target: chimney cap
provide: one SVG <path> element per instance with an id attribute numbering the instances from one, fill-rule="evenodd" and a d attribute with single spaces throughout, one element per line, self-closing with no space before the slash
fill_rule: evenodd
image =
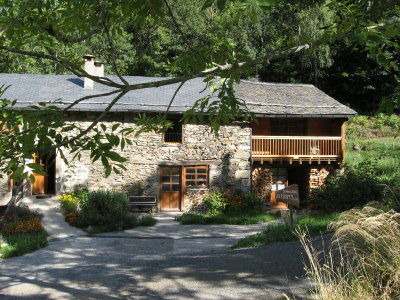
<path id="1" fill-rule="evenodd" d="M 88 60 L 94 59 L 95 57 L 94 56 L 90 54 L 86 54 L 85 56 L 84 54 L 84 58 Z"/>

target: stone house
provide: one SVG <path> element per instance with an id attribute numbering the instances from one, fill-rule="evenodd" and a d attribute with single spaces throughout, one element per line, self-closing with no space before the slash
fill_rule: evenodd
<path id="1" fill-rule="evenodd" d="M 37 175 L 30 192 L 34 195 L 63 193 L 81 187 L 122 190 L 132 193 L 142 190 L 143 194 L 156 196 L 159 209 L 165 211 L 186 211 L 196 209 L 201 203 L 203 194 L 211 187 L 216 186 L 253 192 L 259 197 L 267 200 L 273 208 L 285 207 L 274 199 L 276 191 L 294 183 L 299 184 L 302 205 L 310 188 L 321 185 L 327 176 L 337 169 L 344 157 L 345 141 L 345 121 L 357 113 L 310 84 L 288 84 L 241 81 L 235 88 L 236 95 L 245 101 L 248 107 L 258 117 L 258 122 L 248 123 L 239 121 L 222 127 L 218 136 L 214 135 L 206 125 L 182 124 L 179 119 L 187 109 L 191 108 L 195 101 L 209 93 L 202 78 L 196 78 L 184 83 L 168 113 L 175 126 L 163 134 L 151 132 L 132 139 L 133 144 L 126 147 L 121 154 L 129 160 L 125 163 L 127 171 L 120 175 L 114 174 L 105 179 L 101 162 L 91 163 L 87 153 L 78 161 L 72 161 L 72 155 L 66 154 L 70 162 L 67 166 L 60 157 L 45 159 L 38 156 L 34 158 L 47 167 L 47 176 Z M 18 99 L 18 108 L 27 109 L 32 104 L 60 99 L 65 105 L 83 96 L 107 92 L 110 88 L 70 75 L 0 74 L 0 84 L 12 85 L 4 94 L 5 99 Z M 117 122 L 126 127 L 135 128 L 133 117 L 139 113 L 163 113 L 176 89 L 174 85 L 132 91 L 125 95 L 112 109 L 103 123 L 109 126 Z M 77 122 L 84 128 L 105 108 L 112 98 L 104 97 L 90 99 L 75 106 L 70 113 L 71 122 Z M 90 57 L 86 59 L 86 68 L 101 76 L 102 66 L 94 64 L 94 59 Z M 132 83 L 140 83 L 160 79 L 127 75 L 126 80 Z M 1 186 L 1 196 L 6 197 L 10 190 L 8 182 L 4 179 Z"/>

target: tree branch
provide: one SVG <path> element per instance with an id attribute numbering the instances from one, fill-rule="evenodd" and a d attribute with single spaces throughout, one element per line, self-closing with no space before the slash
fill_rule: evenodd
<path id="1" fill-rule="evenodd" d="M 182 81 L 175 91 L 171 99 L 165 112 L 166 115 L 169 111 L 171 106 L 172 105 L 175 98 L 179 91 L 185 83 L 187 81 Z"/>
<path id="2" fill-rule="evenodd" d="M 50 25 L 44 29 L 46 32 L 57 40 L 64 43 L 79 43 L 84 41 L 90 37 L 97 33 L 101 30 L 101 26 L 104 20 L 105 16 L 105 8 L 107 0 L 103 0 L 101 4 L 99 14 L 99 18 L 97 23 L 93 29 L 92 29 L 87 33 L 79 37 L 72 38 L 66 37 L 56 32 L 55 31 L 52 25 Z"/>
<path id="3" fill-rule="evenodd" d="M 122 91 L 118 96 L 114 98 L 102 113 L 84 130 L 82 131 L 77 135 L 68 140 L 58 144 L 52 146 L 53 149 L 57 149 L 59 148 L 70 144 L 84 136 L 94 128 L 108 113 L 114 105 L 116 103 L 128 92 L 126 91 Z M 47 149 L 36 149 L 36 153 L 44 150 L 49 150 Z"/>
<path id="4" fill-rule="evenodd" d="M 18 14 L 5 28 L 0 31 L 0 37 L 7 31 L 13 27 L 19 20 L 25 12 L 27 8 L 28 4 L 30 1 L 31 0 L 27 0 L 22 7 L 22 8 Z"/>

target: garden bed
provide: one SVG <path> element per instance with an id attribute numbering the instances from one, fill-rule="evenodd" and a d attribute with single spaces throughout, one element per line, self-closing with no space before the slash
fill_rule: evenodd
<path id="1" fill-rule="evenodd" d="M 71 193 L 60 195 L 60 205 L 66 221 L 72 226 L 81 228 L 90 234 L 95 234 L 107 232 L 112 232 L 130 229 L 140 226 L 154 226 L 158 221 L 149 215 L 138 218 L 135 214 L 129 211 L 128 204 L 129 203 L 127 195 L 125 193 L 113 191 L 89 191 L 85 189 Z"/>
<path id="2" fill-rule="evenodd" d="M 47 239 L 49 235 L 44 229 L 41 223 L 41 216 L 37 211 L 32 211 L 28 208 L 23 206 L 17 206 L 14 216 L 5 218 L 1 224 L 1 231 L 0 231 L 4 244 L 0 244 L 0 254 L 1 258 L 6 258 L 23 255 L 44 247 L 48 245 Z"/>

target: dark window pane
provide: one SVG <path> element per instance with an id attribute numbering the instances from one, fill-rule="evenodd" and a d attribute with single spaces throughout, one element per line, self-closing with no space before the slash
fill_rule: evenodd
<path id="1" fill-rule="evenodd" d="M 206 187 L 207 186 L 207 182 L 205 181 L 199 181 L 197 185 L 202 187 Z"/>
<path id="2" fill-rule="evenodd" d="M 172 182 L 177 183 L 181 182 L 180 181 L 180 177 L 178 176 L 172 176 Z"/>
<path id="3" fill-rule="evenodd" d="M 162 168 L 162 175 L 169 175 L 170 173 L 170 168 Z"/>
<path id="4" fill-rule="evenodd" d="M 170 182 L 170 176 L 162 176 L 162 183 Z"/>
<path id="5" fill-rule="evenodd" d="M 171 168 L 171 174 L 174 175 L 179 175 L 180 173 L 180 169 L 178 168 Z"/>
<path id="6" fill-rule="evenodd" d="M 278 181 L 281 182 L 286 182 L 286 178 L 287 180 L 286 176 L 279 176 Z"/>
<path id="7" fill-rule="evenodd" d="M 207 173 L 207 169 L 205 168 L 198 168 L 197 171 L 197 173 Z"/>
<path id="8" fill-rule="evenodd" d="M 167 143 L 182 143 L 182 133 L 165 133 L 164 136 L 164 142 Z"/>
<path id="9" fill-rule="evenodd" d="M 192 168 L 187 168 L 186 171 L 186 173 L 191 173 L 192 174 L 196 173 L 196 169 Z"/>
<path id="10" fill-rule="evenodd" d="M 186 179 L 193 179 L 191 180 L 196 179 L 196 176 L 194 175 L 186 175 Z"/>
<path id="11" fill-rule="evenodd" d="M 166 130 L 166 131 L 164 134 L 164 142 L 169 143 L 182 143 L 182 124 L 178 118 L 171 118 L 173 119 L 168 119 L 172 124 L 172 126 Z"/>
<path id="12" fill-rule="evenodd" d="M 180 185 L 178 184 L 172 184 L 172 191 L 179 191 L 180 189 Z"/>
<path id="13" fill-rule="evenodd" d="M 287 173 L 287 169 L 283 168 L 279 168 L 279 175 L 286 175 Z"/>
<path id="14" fill-rule="evenodd" d="M 165 191 L 170 191 L 170 184 L 162 184 L 162 190 Z"/>
<path id="15" fill-rule="evenodd" d="M 208 177 L 204 174 L 199 174 L 198 177 L 198 179 L 206 180 L 207 178 Z"/>
<path id="16" fill-rule="evenodd" d="M 191 186 L 189 187 L 194 186 L 195 186 L 195 181 L 186 181 L 186 186 Z"/>

